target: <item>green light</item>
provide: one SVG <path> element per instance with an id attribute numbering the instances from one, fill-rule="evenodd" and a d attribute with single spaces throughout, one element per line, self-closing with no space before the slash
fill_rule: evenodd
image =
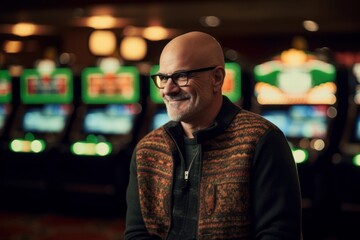
<path id="1" fill-rule="evenodd" d="M 76 155 L 85 155 L 92 156 L 96 155 L 101 156 L 105 156 L 110 154 L 112 150 L 112 147 L 110 143 L 106 142 L 95 143 L 89 142 L 75 142 L 71 147 L 71 152 Z"/>
<path id="2" fill-rule="evenodd" d="M 46 147 L 45 141 L 43 140 L 31 140 L 31 141 L 27 139 L 15 139 L 10 142 L 10 146 L 9 147 L 12 151 L 17 152 L 31 152 L 38 153 L 44 151 Z M 29 138 L 33 137 L 32 133 L 31 135 L 26 134 L 28 135 L 25 136 Z"/>
<path id="3" fill-rule="evenodd" d="M 35 139 L 34 135 L 31 133 L 26 133 L 25 135 L 25 139 L 31 141 Z"/>
<path id="4" fill-rule="evenodd" d="M 360 168 L 360 154 L 358 154 L 354 156 L 353 159 L 353 163 L 355 166 L 359 166 Z"/>
<path id="5" fill-rule="evenodd" d="M 294 159 L 297 164 L 305 162 L 308 158 L 308 152 L 306 150 L 302 149 L 293 149 L 292 152 Z"/>
<path id="6" fill-rule="evenodd" d="M 97 143 L 98 141 L 98 139 L 95 135 L 91 134 L 86 137 L 86 141 L 92 143 Z"/>
<path id="7" fill-rule="evenodd" d="M 110 144 L 105 142 L 101 142 L 101 143 L 96 144 L 96 154 L 100 156 L 105 156 L 111 153 L 111 146 Z"/>

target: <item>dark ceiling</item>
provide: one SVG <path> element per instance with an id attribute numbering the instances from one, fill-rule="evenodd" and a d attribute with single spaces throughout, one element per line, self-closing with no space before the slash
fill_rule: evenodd
<path id="1" fill-rule="evenodd" d="M 207 0 L 157 0 L 134 0 L 130 1 L 120 0 L 65 0 L 61 1 L 53 0 L 3 0 L 0 9 L 0 42 L 13 37 L 10 33 L 10 25 L 20 22 L 32 22 L 42 25 L 47 26 L 49 31 L 45 33 L 53 41 L 61 41 L 62 50 L 73 51 L 82 56 L 88 49 L 71 46 L 70 35 L 80 34 L 81 31 L 90 31 L 85 27 L 83 19 L 95 15 L 111 15 L 120 20 L 114 31 L 121 35 L 125 26 L 147 27 L 153 25 L 160 25 L 172 29 L 178 34 L 189 31 L 198 30 L 212 34 L 228 47 L 233 48 L 256 61 L 260 58 L 284 49 L 290 47 L 291 38 L 295 36 L 304 36 L 309 42 L 310 48 L 328 47 L 333 48 L 337 51 L 360 51 L 360 0 L 236 0 L 221 0 L 217 1 Z M 199 20 L 204 16 L 217 16 L 221 21 L 219 27 L 204 27 Z M 319 32 L 309 32 L 304 29 L 303 20 L 312 20 L 317 22 L 319 26 Z M 151 43 L 149 54 L 156 58 L 162 43 Z M 83 60 L 90 57 L 84 55 Z M 77 36 L 81 38 L 85 34 Z"/>
<path id="2" fill-rule="evenodd" d="M 0 24 L 10 24 L 22 21 L 32 21 L 39 24 L 50 25 L 54 27 L 72 27 L 79 26 L 76 19 L 96 14 L 110 14 L 116 17 L 126 20 L 128 24 L 144 27 L 154 23 L 161 24 L 166 27 L 185 31 L 204 28 L 200 23 L 199 19 L 203 16 L 210 15 L 218 16 L 221 21 L 221 26 L 210 30 L 219 35 L 275 34 L 292 33 L 303 33 L 302 20 L 311 20 L 318 21 L 321 33 L 360 33 L 360 0 L 304 0 L 300 1 L 290 0 L 242 0 L 234 1 L 230 0 L 210 1 L 189 1 L 185 0 L 149 1 L 101 0 L 66 0 L 60 1 L 52 0 L 6 0 L 0 9 Z"/>

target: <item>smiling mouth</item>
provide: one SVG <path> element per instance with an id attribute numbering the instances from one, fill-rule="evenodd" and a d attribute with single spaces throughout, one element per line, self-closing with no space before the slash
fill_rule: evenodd
<path id="1" fill-rule="evenodd" d="M 173 102 L 184 101 L 189 99 L 190 98 L 185 96 L 175 97 L 167 97 L 169 96 L 165 97 L 165 100 L 168 102 Z"/>

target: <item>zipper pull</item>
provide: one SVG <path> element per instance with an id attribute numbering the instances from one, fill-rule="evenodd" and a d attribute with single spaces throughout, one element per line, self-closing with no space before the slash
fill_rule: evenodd
<path id="1" fill-rule="evenodd" d="M 184 174 L 184 178 L 187 182 L 188 181 L 189 175 L 189 171 L 185 171 Z"/>

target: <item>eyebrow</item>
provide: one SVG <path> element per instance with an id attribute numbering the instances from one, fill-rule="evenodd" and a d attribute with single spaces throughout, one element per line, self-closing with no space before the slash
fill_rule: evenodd
<path id="1" fill-rule="evenodd" d="M 157 75 L 162 75 L 167 76 L 178 73 L 187 72 L 192 70 L 178 70 L 174 72 L 170 74 L 169 74 L 158 72 Z"/>

